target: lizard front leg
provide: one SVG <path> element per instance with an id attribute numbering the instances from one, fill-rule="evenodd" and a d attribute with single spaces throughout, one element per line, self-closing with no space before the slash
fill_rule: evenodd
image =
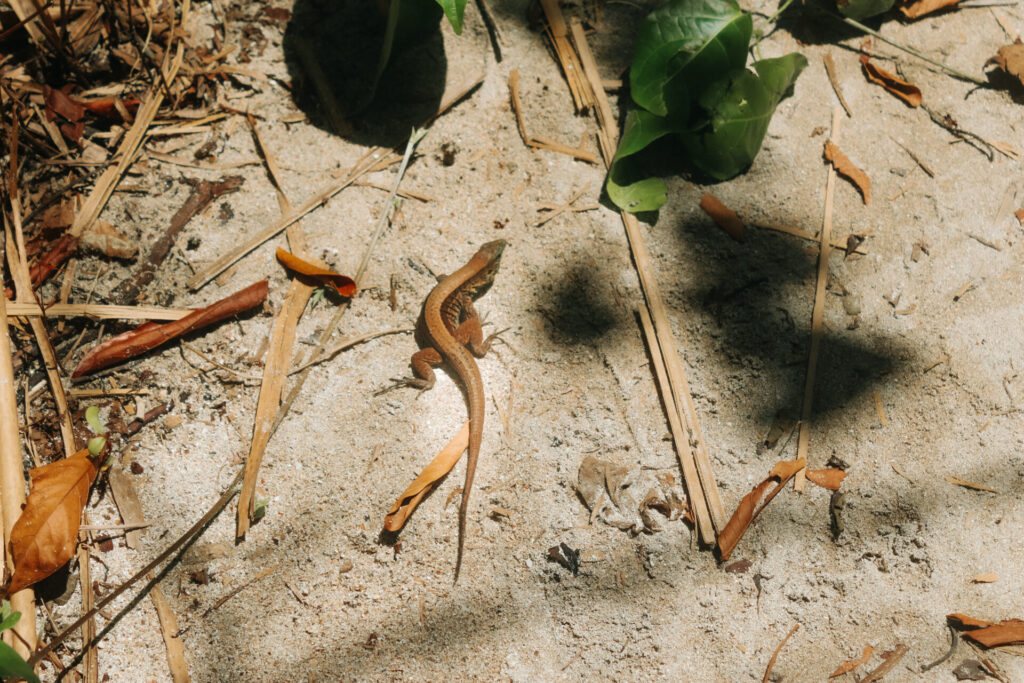
<path id="1" fill-rule="evenodd" d="M 435 383 L 434 367 L 439 365 L 444 361 L 441 355 L 434 347 L 426 347 L 412 355 L 410 363 L 415 377 L 404 379 L 404 385 L 426 390 L 431 389 Z"/>
<path id="2" fill-rule="evenodd" d="M 477 358 L 483 358 L 488 352 L 494 340 L 498 338 L 498 333 L 490 335 L 484 338 L 480 318 L 471 301 L 463 301 L 462 320 L 453 335 L 458 342 L 465 347 Z"/>

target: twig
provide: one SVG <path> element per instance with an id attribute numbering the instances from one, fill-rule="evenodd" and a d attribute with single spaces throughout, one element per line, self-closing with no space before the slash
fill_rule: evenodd
<path id="1" fill-rule="evenodd" d="M 783 639 L 777 647 L 769 661 L 764 675 L 761 683 L 767 683 L 771 672 L 782 649 L 788 640 L 799 628 L 799 623 L 796 623 Z"/>
<path id="2" fill-rule="evenodd" d="M 413 333 L 415 329 L 409 328 L 400 328 L 371 333 L 362 336 L 344 340 L 319 354 L 316 358 L 289 370 L 287 374 L 290 375 L 302 372 L 315 365 L 329 360 L 339 353 L 351 347 L 382 336 L 397 334 L 406 334 Z"/>
<path id="3" fill-rule="evenodd" d="M 202 618 L 206 618 L 209 614 L 217 609 L 233 597 L 246 588 L 252 585 L 276 571 L 277 566 L 262 570 L 247 582 L 236 587 L 224 596 L 217 600 L 215 604 L 209 608 L 202 614 Z"/>
<path id="4" fill-rule="evenodd" d="M 112 292 L 110 297 L 113 301 L 126 305 L 131 304 L 155 277 L 157 269 L 162 265 L 182 229 L 196 216 L 214 201 L 223 195 L 235 192 L 241 187 L 243 180 L 240 176 L 232 176 L 216 181 L 202 181 L 195 185 L 189 197 L 173 216 L 166 231 L 153 246 L 146 260 L 136 272 L 117 286 Z"/>
<path id="5" fill-rule="evenodd" d="M 951 625 L 947 625 L 951 638 L 951 643 L 949 649 L 941 656 L 939 658 L 928 664 L 922 665 L 920 671 L 923 673 L 941 664 L 949 659 L 956 651 L 959 640 L 957 632 Z"/>
<path id="6" fill-rule="evenodd" d="M 243 472 L 240 470 L 217 502 L 192 526 L 148 564 L 105 597 L 94 607 L 61 632 L 44 647 L 35 652 L 29 660 L 29 664 L 34 664 L 50 653 L 84 623 L 109 604 L 129 588 L 151 572 L 179 549 L 195 540 L 206 528 L 209 523 L 217 516 L 236 494 L 236 487 L 242 479 Z"/>
<path id="7" fill-rule="evenodd" d="M 770 225 L 766 224 L 752 223 L 751 227 L 771 230 L 802 238 L 809 241 L 820 242 L 820 236 L 810 234 L 788 226 L 772 224 Z M 859 243 L 856 248 L 851 251 L 848 248 L 848 244 L 836 239 L 832 239 L 830 243 L 833 248 L 841 249 L 850 253 L 855 253 L 866 256 L 867 252 Z"/>
<path id="8" fill-rule="evenodd" d="M 502 55 L 500 43 L 500 35 L 497 26 L 485 0 L 476 0 L 478 9 L 488 32 L 495 58 L 498 63 L 502 63 Z"/>
<path id="9" fill-rule="evenodd" d="M 820 243 L 816 290 L 812 312 L 810 350 L 804 390 L 796 459 L 805 459 L 808 451 L 814 388 L 820 343 L 823 330 L 823 318 L 830 257 L 832 248 L 831 241 L 833 202 L 837 174 L 833 164 L 828 165 L 824 210 L 823 225 L 820 235 Z M 834 108 L 832 118 L 832 130 L 830 138 L 834 144 L 839 144 L 841 119 L 839 108 Z M 802 492 L 806 485 L 805 471 L 801 470 L 795 477 L 794 490 Z"/>

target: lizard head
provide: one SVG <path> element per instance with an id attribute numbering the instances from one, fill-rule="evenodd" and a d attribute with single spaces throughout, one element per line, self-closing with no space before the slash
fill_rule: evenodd
<path id="1" fill-rule="evenodd" d="M 473 258 L 474 261 L 483 261 L 484 264 L 479 273 L 466 285 L 466 289 L 474 299 L 484 294 L 490 287 L 499 268 L 502 253 L 507 244 L 506 240 L 495 240 L 482 245 Z"/>

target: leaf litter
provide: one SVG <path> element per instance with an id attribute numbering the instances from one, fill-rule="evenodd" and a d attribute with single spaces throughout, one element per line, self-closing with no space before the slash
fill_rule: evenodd
<path id="1" fill-rule="evenodd" d="M 879 85 L 912 108 L 920 106 L 923 100 L 922 92 L 919 88 L 871 62 L 868 54 L 862 54 L 860 58 L 861 64 L 866 77 L 871 82 Z"/>

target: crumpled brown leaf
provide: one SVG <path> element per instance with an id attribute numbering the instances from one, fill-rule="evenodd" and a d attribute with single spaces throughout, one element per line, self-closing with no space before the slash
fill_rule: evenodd
<path id="1" fill-rule="evenodd" d="M 586 456 L 579 467 L 577 489 L 583 501 L 591 511 L 591 522 L 597 519 L 609 525 L 632 533 L 657 532 L 663 529 L 662 518 L 673 521 L 683 516 L 688 509 L 685 495 L 670 473 L 662 473 L 652 478 L 645 477 L 640 468 L 625 466 L 591 456 Z"/>
<path id="2" fill-rule="evenodd" d="M 833 166 L 837 172 L 852 181 L 861 193 L 865 205 L 870 204 L 870 178 L 859 168 L 830 140 L 825 143 L 824 155 Z"/>
<path id="3" fill-rule="evenodd" d="M 97 220 L 92 226 L 81 235 L 79 243 L 82 247 L 96 253 L 110 257 L 129 260 L 134 259 L 138 252 L 138 244 L 130 240 L 116 230 L 114 226 L 104 220 Z"/>
<path id="4" fill-rule="evenodd" d="M 907 18 L 916 19 L 926 15 L 957 4 L 960 0 L 919 0 L 899 9 Z"/>
<path id="5" fill-rule="evenodd" d="M 806 475 L 807 479 L 820 487 L 834 491 L 839 489 L 842 482 L 848 474 L 845 471 L 834 468 L 828 468 L 819 470 L 807 470 Z"/>
<path id="6" fill-rule="evenodd" d="M 881 86 L 889 92 L 902 100 L 910 107 L 918 107 L 924 100 L 920 89 L 872 63 L 868 55 L 862 53 L 860 60 L 865 74 L 868 80 Z"/>
<path id="7" fill-rule="evenodd" d="M 866 664 L 870 659 L 873 653 L 873 647 L 867 644 L 863 649 L 861 657 L 854 659 L 847 660 L 842 663 L 829 675 L 829 679 L 837 677 L 853 671 Z"/>
<path id="8" fill-rule="evenodd" d="M 1013 44 L 1005 46 L 999 48 L 996 55 L 988 60 L 986 64 L 994 64 L 1010 76 L 1017 79 L 1024 86 L 1024 46 L 1019 39 Z"/>
<path id="9" fill-rule="evenodd" d="M 12 594 L 49 576 L 67 562 L 75 552 L 82 511 L 88 499 L 89 492 L 98 470 L 86 448 L 69 457 L 29 471 L 32 486 L 24 508 L 11 532 L 10 544 L 15 570 L 7 590 L 8 594 Z"/>
<path id="10" fill-rule="evenodd" d="M 456 435 L 424 469 L 399 497 L 386 515 L 383 528 L 387 532 L 396 532 L 400 530 L 419 503 L 432 489 L 440 479 L 452 469 L 468 446 L 469 434 L 469 422 L 467 421 Z"/>
<path id="11" fill-rule="evenodd" d="M 763 508 L 783 489 L 790 479 L 806 466 L 806 458 L 790 461 L 779 461 L 772 469 L 768 477 L 759 484 L 741 500 L 729 521 L 718 537 L 718 545 L 721 561 L 727 560 L 750 525 Z M 769 491 L 772 484 L 776 486 Z"/>
<path id="12" fill-rule="evenodd" d="M 955 627 L 968 630 L 963 635 L 987 648 L 1004 645 L 1024 643 L 1024 620 L 1016 619 L 1004 620 L 996 623 L 983 620 L 958 613 L 946 615 L 947 620 Z"/>

